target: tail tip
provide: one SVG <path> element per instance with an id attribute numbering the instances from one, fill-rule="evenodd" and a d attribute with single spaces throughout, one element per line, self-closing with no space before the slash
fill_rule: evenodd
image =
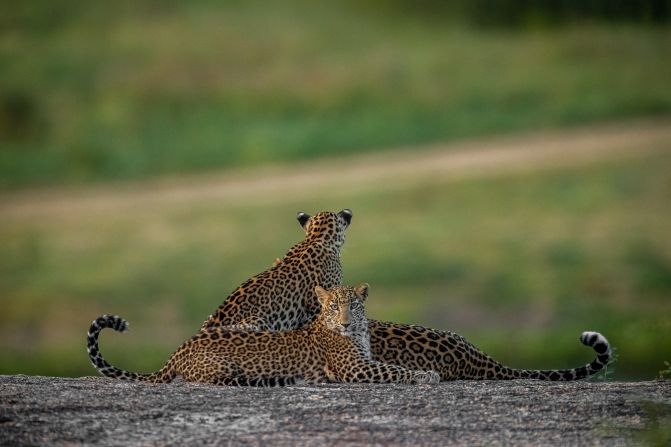
<path id="1" fill-rule="evenodd" d="M 109 315 L 105 314 L 92 321 L 92 329 L 90 332 L 96 331 L 96 332 L 104 328 L 112 328 L 117 331 L 122 332 L 126 332 L 129 328 L 129 322 L 122 318 L 117 315 Z"/>
<path id="2" fill-rule="evenodd" d="M 116 315 L 115 315 L 111 317 L 111 319 L 113 321 L 113 325 L 114 329 L 120 332 L 124 332 L 128 330 L 129 328 L 129 322 L 126 320 Z"/>
<path id="3" fill-rule="evenodd" d="M 594 331 L 586 331 L 581 334 L 580 340 L 584 345 L 592 347 L 597 353 L 602 354 L 610 353 L 610 345 L 608 341 L 601 333 Z"/>

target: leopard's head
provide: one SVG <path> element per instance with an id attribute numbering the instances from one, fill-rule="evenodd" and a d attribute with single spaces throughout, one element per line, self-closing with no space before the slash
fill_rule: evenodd
<path id="1" fill-rule="evenodd" d="M 364 309 L 364 303 L 368 295 L 369 284 L 364 283 L 356 287 L 346 286 L 337 286 L 328 290 L 318 286 L 315 287 L 315 292 L 320 303 L 321 307 L 319 318 L 322 324 L 328 329 L 345 336 L 349 336 L 366 333 L 368 325 Z"/>
<path id="2" fill-rule="evenodd" d="M 345 236 L 345 232 L 351 222 L 352 216 L 352 211 L 348 209 L 344 209 L 338 213 L 328 212 L 320 212 L 312 216 L 302 212 L 297 213 L 297 219 L 299 223 L 304 229 L 306 234 L 306 238 L 328 244 L 333 244 L 338 248 L 344 244 Z"/>

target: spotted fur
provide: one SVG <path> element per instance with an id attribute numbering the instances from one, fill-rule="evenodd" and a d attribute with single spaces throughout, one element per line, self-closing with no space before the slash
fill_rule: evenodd
<path id="1" fill-rule="evenodd" d="M 306 234 L 305 239 L 291 248 L 283 259 L 275 261 L 270 269 L 248 280 L 233 292 L 202 325 L 201 331 L 206 332 L 223 327 L 242 329 L 271 330 L 295 330 L 312 321 L 318 313 L 319 303 L 313 288 L 318 285 L 328 288 L 341 284 L 342 270 L 339 256 L 345 233 L 352 219 L 352 212 L 346 209 L 338 213 L 322 212 L 312 217 L 304 213 L 298 213 L 298 220 Z M 430 369 L 438 372 L 443 380 L 468 379 L 503 379 L 526 378 L 545 380 L 573 380 L 589 376 L 603 369 L 610 361 L 610 348 L 606 339 L 598 333 L 585 332 L 581 339 L 583 343 L 594 348 L 598 356 L 590 364 L 576 369 L 531 371 L 510 369 L 487 356 L 457 334 L 417 326 L 382 322 L 369 320 L 371 352 L 375 360 L 414 370 Z M 248 379 L 235 378 L 235 383 L 241 383 Z M 103 369 L 109 366 L 102 363 L 97 366 Z M 248 384 L 266 384 L 252 381 Z"/>
<path id="2" fill-rule="evenodd" d="M 345 232 L 352 220 L 352 213 L 348 208 L 337 213 L 320 212 L 311 217 L 305 213 L 298 213 L 297 218 L 306 233 L 305 239 L 292 247 L 281 260 L 275 260 L 271 268 L 251 278 L 234 290 L 203 324 L 201 330 L 221 326 L 236 326 L 241 328 L 279 330 L 288 330 L 300 328 L 314 319 L 320 309 L 314 291 L 316 285 L 327 288 L 342 284 L 342 269 L 340 259 L 340 251 L 345 239 Z"/>
<path id="3" fill-rule="evenodd" d="M 203 325 L 203 329 L 229 325 L 237 325 L 280 330 L 290 330 L 299 328 L 314 317 L 318 308 L 316 295 L 312 291 L 315 285 L 321 285 L 328 288 L 340 284 L 342 276 L 339 251 L 344 239 L 344 232 L 352 219 L 351 210 L 344 210 L 337 214 L 324 212 L 311 217 L 304 213 L 298 213 L 298 220 L 306 232 L 306 239 L 292 248 L 282 260 L 275 260 L 271 269 L 251 279 L 231 294 L 210 318 Z M 451 332 L 431 329 L 419 326 L 400 324 L 370 320 L 369 325 L 372 356 L 375 360 L 415 370 L 430 369 L 439 372 L 443 380 L 470 379 L 506 379 L 525 378 L 543 380 L 574 380 L 590 376 L 603 369 L 610 360 L 610 348 L 606 338 L 597 333 L 585 332 L 581 338 L 582 343 L 594 348 L 597 356 L 589 365 L 573 369 L 532 371 L 507 368 L 480 351 L 462 337 Z"/>
<path id="4" fill-rule="evenodd" d="M 414 325 L 405 325 L 375 321 L 371 321 L 369 325 L 373 358 L 388 363 L 402 365 L 407 368 L 436 370 L 441 376 L 442 380 L 485 379 L 507 380 L 512 379 L 531 379 L 557 381 L 565 381 L 581 379 L 592 375 L 603 369 L 610 362 L 611 350 L 607 339 L 598 332 L 583 332 L 579 341 L 595 350 L 596 356 L 591 363 L 577 368 L 553 370 L 537 370 L 515 369 L 504 366 L 474 346 L 463 337 L 453 332 L 436 330 Z"/>
<path id="5" fill-rule="evenodd" d="M 109 327 L 122 332 L 128 328 L 128 323 L 119 317 L 104 315 L 93 321 L 88 334 L 88 349 L 91 362 L 103 375 L 124 380 L 155 382 L 169 382 L 179 375 L 186 380 L 224 385 L 272 386 L 292 384 L 298 381 L 315 382 L 328 380 L 336 382 L 402 383 L 410 384 L 437 383 L 441 378 L 434 371 L 412 370 L 375 361 L 371 357 L 368 327 L 363 304 L 368 294 L 368 284 L 363 284 L 355 288 L 340 286 L 327 290 L 317 286 L 315 290 L 321 310 L 316 319 L 304 328 L 292 331 L 253 331 L 219 327 L 202 331 L 181 345 L 160 371 L 150 374 L 139 374 L 122 370 L 110 365 L 101 355 L 98 345 L 98 336 L 103 328 Z"/>

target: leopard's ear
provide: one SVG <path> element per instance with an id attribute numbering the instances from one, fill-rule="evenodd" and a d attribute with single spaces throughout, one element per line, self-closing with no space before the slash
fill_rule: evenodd
<path id="1" fill-rule="evenodd" d="M 325 306 L 330 297 L 330 293 L 325 289 L 318 285 L 316 285 L 314 290 L 319 302 L 322 306 Z"/>
<path id="2" fill-rule="evenodd" d="M 298 212 L 297 215 L 297 219 L 301 227 L 305 228 L 305 226 L 307 222 L 310 218 L 311 216 L 303 212 Z"/>
<path id="3" fill-rule="evenodd" d="M 352 218 L 353 214 L 351 210 L 349 209 L 342 209 L 338 214 L 342 217 L 343 217 L 347 224 L 348 225 L 350 225 Z"/>
<path id="4" fill-rule="evenodd" d="M 369 284 L 367 283 L 363 283 L 353 289 L 364 301 L 368 298 Z"/>

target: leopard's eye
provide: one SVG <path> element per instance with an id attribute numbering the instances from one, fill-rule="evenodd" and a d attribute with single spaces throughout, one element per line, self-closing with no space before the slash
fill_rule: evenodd
<path id="1" fill-rule="evenodd" d="M 334 312 L 339 310 L 339 307 L 337 303 L 332 303 L 329 305 L 329 309 Z"/>

